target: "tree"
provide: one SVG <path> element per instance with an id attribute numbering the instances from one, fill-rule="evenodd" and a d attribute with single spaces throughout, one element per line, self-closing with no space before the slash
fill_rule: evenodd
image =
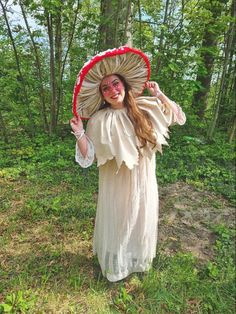
<path id="1" fill-rule="evenodd" d="M 219 86 L 215 103 L 212 122 L 208 131 L 208 136 L 211 140 L 212 138 L 220 115 L 221 118 L 219 122 L 220 125 L 225 125 L 229 132 L 229 141 L 232 141 L 235 135 L 236 124 L 235 109 L 235 86 L 236 68 L 236 64 L 234 56 L 234 48 L 236 43 L 235 22 L 236 13 L 235 10 L 235 4 L 236 3 L 232 2 L 231 7 L 231 20 L 227 31 L 225 35 L 223 57 L 222 67 Z"/>
<path id="2" fill-rule="evenodd" d="M 61 0 L 47 1 L 41 1 L 27 0 L 23 6 L 23 1 L 20 2 L 26 26 L 34 49 L 34 53 L 36 61 L 36 65 L 38 77 L 41 83 L 40 96 L 44 120 L 44 124 L 51 134 L 55 132 L 58 122 L 59 116 L 59 112 L 63 102 L 63 79 L 66 67 L 67 60 L 72 44 L 75 32 L 79 8 L 79 0 L 69 0 L 65 1 Z M 46 27 L 47 37 L 43 39 L 44 41 L 48 40 L 49 58 L 49 62 L 48 66 L 50 75 L 49 79 L 50 83 L 50 104 L 49 113 L 50 111 L 49 126 L 47 122 L 47 108 L 45 108 L 44 92 L 39 55 L 32 33 L 27 22 L 25 9 L 32 14 L 38 23 L 44 28 Z M 45 85 L 48 85 L 48 82 L 44 82 Z"/>
<path id="3" fill-rule="evenodd" d="M 9 21 L 8 22 L 7 11 L 6 6 L 4 5 L 2 0 L 0 0 L 0 4 L 2 9 L 5 22 L 7 27 L 8 35 L 10 39 L 15 58 L 15 61 L 17 66 L 18 74 L 18 80 L 20 81 L 22 88 L 22 94 L 19 94 L 22 96 L 21 101 L 22 99 L 22 104 L 26 106 L 27 115 L 30 127 L 29 134 L 32 135 L 34 134 L 34 123 L 32 113 L 30 107 L 30 103 L 28 95 L 27 87 L 26 86 L 26 82 L 22 72 L 20 59 L 15 41 L 15 40 L 12 33 Z"/>
<path id="4" fill-rule="evenodd" d="M 0 129 L 2 133 L 5 143 L 7 143 L 8 145 L 9 141 L 7 130 L 3 116 L 1 110 L 0 113 Z"/>
<path id="5" fill-rule="evenodd" d="M 100 39 L 99 50 L 105 50 L 109 48 L 114 48 L 126 44 L 128 40 L 129 35 L 129 42 L 131 42 L 130 34 L 131 16 L 131 0 L 101 0 L 101 4 L 100 27 L 99 26 Z"/>
<path id="6" fill-rule="evenodd" d="M 30 38 L 33 48 L 34 53 L 36 70 L 37 74 L 37 78 L 39 82 L 39 94 L 40 104 L 41 104 L 40 108 L 44 129 L 44 130 L 48 132 L 49 131 L 48 120 L 47 121 L 46 106 L 45 93 L 43 81 L 42 68 L 40 58 L 40 54 L 38 48 L 38 47 L 35 41 L 34 36 L 30 28 L 27 18 L 24 6 L 22 1 L 19 1 L 19 5 L 20 5 L 24 21 Z"/>
<path id="7" fill-rule="evenodd" d="M 196 124 L 196 117 L 204 116 L 205 125 L 212 123 L 208 134 L 212 138 L 216 129 L 228 131 L 231 139 L 235 136 L 234 97 L 236 67 L 233 48 L 235 44 L 235 13 L 229 14 L 229 4 L 233 4 L 231 11 L 235 12 L 234 0 L 170 0 L 162 2 L 155 0 L 151 2 L 143 0 L 99 0 L 21 0 L 14 2 L 20 5 L 25 25 L 17 23 L 8 1 L 0 0 L 0 34 L 1 38 L 0 47 L 0 77 L 1 99 L 0 103 L 1 135 L 9 137 L 9 126 L 33 133 L 43 130 L 52 134 L 56 131 L 58 125 L 68 120 L 71 115 L 72 96 L 75 79 L 84 62 L 100 51 L 126 44 L 139 48 L 148 54 L 151 63 L 152 79 L 157 80 L 164 92 L 181 104 L 189 117 L 188 121 Z M 30 24 L 30 18 L 34 20 L 34 24 Z"/>
<path id="8" fill-rule="evenodd" d="M 200 62 L 198 68 L 196 80 L 199 88 L 194 94 L 192 105 L 195 111 L 200 118 L 203 118 L 207 105 L 208 94 L 209 94 L 211 84 L 211 80 L 213 72 L 214 61 L 216 57 L 217 53 L 217 43 L 222 30 L 218 22 L 222 12 L 223 8 L 224 0 L 210 0 L 204 3 L 206 9 L 209 13 L 209 17 L 208 21 L 204 24 L 204 32 L 202 42 L 200 49 Z"/>

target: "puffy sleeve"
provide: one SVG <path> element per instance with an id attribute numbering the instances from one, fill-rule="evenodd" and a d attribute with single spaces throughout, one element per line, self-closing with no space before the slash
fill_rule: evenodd
<path id="1" fill-rule="evenodd" d="M 173 101 L 172 100 L 170 104 L 164 104 L 159 101 L 159 99 L 157 99 L 157 106 L 159 106 L 165 117 L 168 125 L 169 126 L 177 124 L 181 125 L 185 124 L 186 120 L 186 117 L 181 107 Z"/>
<path id="2" fill-rule="evenodd" d="M 83 168 L 87 168 L 93 164 L 95 154 L 94 150 L 94 146 L 91 140 L 87 135 L 87 144 L 88 149 L 86 157 L 83 156 L 81 152 L 77 143 L 76 144 L 75 155 L 75 159 L 78 164 Z"/>
<path id="3" fill-rule="evenodd" d="M 155 149 L 162 153 L 162 145 L 168 145 L 167 141 L 165 140 L 169 138 L 169 127 L 176 124 L 182 125 L 186 122 L 186 117 L 180 106 L 175 103 L 176 102 L 171 101 L 165 104 L 161 103 L 157 97 L 147 96 L 143 96 L 138 98 L 137 96 L 136 101 L 139 107 L 140 108 L 148 113 L 152 123 L 155 134 L 156 134 L 157 142 Z"/>
<path id="4" fill-rule="evenodd" d="M 137 103 L 139 107 L 148 112 L 151 117 L 155 129 L 155 125 L 159 122 L 158 124 L 162 126 L 162 128 L 167 128 L 170 126 L 178 124 L 181 125 L 185 124 L 186 120 L 186 117 L 181 107 L 173 101 L 170 101 L 170 103 L 161 103 L 159 99 L 156 97 L 141 96 L 143 97 L 140 97 L 136 98 Z"/>
<path id="5" fill-rule="evenodd" d="M 91 149 L 88 153 L 87 159 L 84 159 L 78 151 L 78 161 L 85 163 L 87 167 L 91 164 L 94 157 L 94 152 L 95 150 L 97 165 L 98 167 L 115 158 L 118 170 L 120 168 L 123 162 L 131 171 L 139 162 L 140 155 L 152 158 L 152 155 L 157 151 L 162 152 L 162 145 L 168 145 L 167 140 L 169 137 L 169 126 L 176 124 L 184 124 L 186 118 L 181 108 L 174 103 L 164 105 L 158 101 L 157 97 L 136 97 L 137 104 L 142 110 L 148 113 L 153 126 L 153 130 L 157 140 L 157 144 L 153 148 L 153 144 L 149 143 L 143 148 L 137 137 L 132 123 L 127 113 L 127 109 L 126 107 L 119 109 L 106 108 L 98 111 L 88 121 L 86 133 L 91 142 L 89 145 Z M 89 163 L 89 155 L 93 156 Z"/>

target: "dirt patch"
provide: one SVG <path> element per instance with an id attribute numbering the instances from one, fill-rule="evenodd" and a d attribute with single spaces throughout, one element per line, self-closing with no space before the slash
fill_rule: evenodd
<path id="1" fill-rule="evenodd" d="M 159 247 L 167 253 L 172 254 L 180 250 L 183 251 L 190 252 L 201 260 L 211 259 L 214 255 L 213 250 L 213 244 L 215 240 L 214 232 L 211 230 L 215 225 L 222 224 L 226 225 L 228 227 L 235 227 L 235 209 L 226 199 L 208 191 L 200 191 L 193 187 L 185 183 L 178 182 L 164 187 L 160 187 L 160 207 L 159 230 L 159 238 L 158 243 Z"/>
<path id="2" fill-rule="evenodd" d="M 235 209 L 229 202 L 222 197 L 208 191 L 200 191 L 193 187 L 184 183 L 179 182 L 165 187 L 160 187 L 160 206 L 159 223 L 158 248 L 168 254 L 174 254 L 179 251 L 192 253 L 200 260 L 204 261 L 214 258 L 214 249 L 215 235 L 212 229 L 214 225 L 223 224 L 229 227 L 234 227 L 235 221 Z M 19 265 L 19 268 L 23 267 L 24 261 L 32 257 L 39 258 L 45 255 L 45 259 L 49 259 L 50 264 L 53 259 L 61 258 L 64 266 L 64 264 L 77 263 L 77 256 L 80 256 L 80 268 L 83 269 L 93 265 L 92 248 L 93 219 L 89 221 L 71 221 L 70 225 L 66 224 L 66 227 L 62 224 L 56 221 L 42 220 L 29 225 L 25 220 L 15 222 L 8 220 L 11 216 L 7 210 L 0 213 L 0 235 L 6 235 L 2 240 L 3 247 L 0 250 L 0 258 L 2 266 L 7 270 L 14 258 Z M 10 206 L 11 213 L 16 211 L 16 206 Z"/>

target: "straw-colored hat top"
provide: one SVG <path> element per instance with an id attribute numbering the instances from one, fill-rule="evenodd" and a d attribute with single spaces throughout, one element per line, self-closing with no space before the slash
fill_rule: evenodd
<path id="1" fill-rule="evenodd" d="M 75 84 L 73 98 L 73 112 L 75 116 L 80 116 L 83 118 L 88 118 L 100 108 L 102 101 L 102 99 L 99 87 L 103 78 L 109 75 L 118 74 L 124 77 L 124 78 L 131 87 L 135 97 L 141 94 L 145 86 L 145 83 L 150 79 L 150 64 L 147 56 L 142 51 L 124 46 L 121 47 L 105 51 L 96 55 L 84 65 L 79 73 Z"/>

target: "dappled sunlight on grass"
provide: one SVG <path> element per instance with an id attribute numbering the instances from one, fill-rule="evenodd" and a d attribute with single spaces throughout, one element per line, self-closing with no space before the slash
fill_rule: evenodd
<path id="1" fill-rule="evenodd" d="M 92 255 L 92 243 L 98 184 L 98 173 L 96 165 L 86 171 L 80 168 L 73 162 L 74 142 L 70 139 L 65 143 L 52 144 L 22 147 L 19 152 L 16 148 L 9 149 L 7 154 L 1 161 L 3 168 L 0 173 L 0 252 L 0 303 L 4 309 L 12 308 L 12 312 L 47 313 L 154 313 L 167 314 L 209 313 L 234 314 L 234 280 L 233 221 L 234 209 L 231 203 L 216 191 L 213 193 L 199 187 L 195 184 L 187 184 L 181 174 L 175 171 L 176 181 L 160 187 L 160 213 L 158 251 L 151 270 L 147 273 L 133 274 L 118 283 L 110 283 L 102 276 L 97 258 Z M 168 183 L 168 178 L 162 177 L 164 169 L 159 175 L 159 182 Z M 185 173 L 187 182 L 192 174 Z M 9 161 L 14 156 L 13 162 Z"/>

